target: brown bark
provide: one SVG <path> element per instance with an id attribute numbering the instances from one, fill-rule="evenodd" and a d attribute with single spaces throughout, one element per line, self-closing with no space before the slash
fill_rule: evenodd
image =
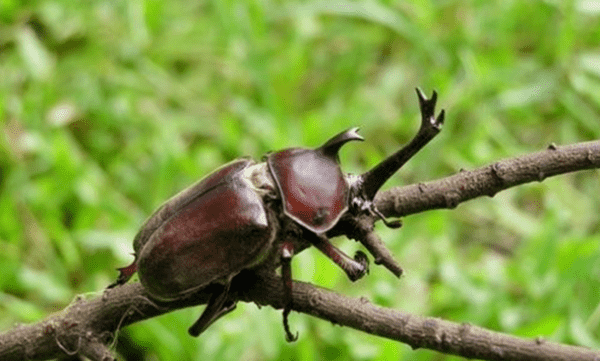
<path id="1" fill-rule="evenodd" d="M 403 187 L 399 187 L 380 194 L 374 199 L 380 211 L 385 215 L 391 217 L 404 216 L 429 210 L 446 208 L 451 209 L 468 200 L 482 196 L 493 196 L 500 191 L 522 184 L 536 181 L 540 182 L 549 177 L 561 174 L 600 167 L 600 140 L 563 146 L 550 145 L 546 150 L 539 152 L 502 160 L 490 165 L 470 171 L 464 170 L 452 176 L 429 182 L 415 184 Z"/>

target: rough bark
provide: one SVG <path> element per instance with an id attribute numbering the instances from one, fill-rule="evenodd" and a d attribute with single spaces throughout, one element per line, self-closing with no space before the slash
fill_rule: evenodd
<path id="1" fill-rule="evenodd" d="M 539 152 L 502 160 L 490 165 L 473 170 L 464 170 L 452 176 L 429 182 L 415 184 L 403 187 L 399 187 L 379 194 L 375 200 L 379 209 L 384 215 L 399 217 L 434 209 L 451 209 L 468 200 L 482 196 L 493 196 L 500 191 L 522 184 L 536 181 L 540 182 L 549 177 L 561 174 L 600 167 L 600 140 L 563 146 L 550 145 L 546 150 Z"/>

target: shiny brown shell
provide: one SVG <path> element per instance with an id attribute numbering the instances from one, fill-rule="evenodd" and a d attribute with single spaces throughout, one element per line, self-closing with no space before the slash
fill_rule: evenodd
<path id="1" fill-rule="evenodd" d="M 312 232 L 320 234 L 329 230 L 335 225 L 348 208 L 348 198 L 349 188 L 345 178 L 337 162 L 315 150 L 294 148 L 274 153 L 268 156 L 268 161 L 269 168 L 278 186 L 282 199 L 284 212 L 289 217 Z"/>
<path id="2" fill-rule="evenodd" d="M 221 281 L 226 282 L 239 272 L 260 262 L 270 247 L 275 235 L 275 231 L 261 197 L 242 176 L 243 170 L 255 163 L 251 160 L 243 159 L 227 164 L 169 200 L 149 218 L 134 241 L 139 276 L 142 284 L 155 298 L 166 300 L 175 299 L 211 283 Z"/>

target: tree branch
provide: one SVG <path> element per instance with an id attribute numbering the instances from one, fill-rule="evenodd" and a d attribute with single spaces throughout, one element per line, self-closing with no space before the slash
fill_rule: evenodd
<path id="1" fill-rule="evenodd" d="M 459 324 L 435 318 L 423 317 L 372 305 L 365 298 L 353 299 L 306 283 L 294 282 L 293 309 L 298 312 L 306 313 L 340 325 L 348 326 L 361 331 L 407 343 L 414 348 L 426 348 L 446 353 L 492 360 L 600 360 L 600 351 L 551 343 L 541 339 L 527 340 L 487 330 L 467 324 Z M 151 300 L 139 283 L 133 283 L 105 291 L 103 295 L 87 300 L 80 297 L 63 310 L 37 323 L 18 326 L 0 335 L 0 360 L 47 360 L 69 354 L 81 354 L 93 360 L 114 361 L 107 346 L 114 338 L 117 330 L 130 324 L 178 309 L 206 303 L 212 292 L 209 287 L 189 298 L 169 303 L 158 303 Z M 387 216 L 401 216 L 432 209 L 456 207 L 461 202 L 483 195 L 493 196 L 498 191 L 531 181 L 540 181 L 550 176 L 581 170 L 600 167 L 600 140 L 561 147 L 551 147 L 546 151 L 505 160 L 471 171 L 464 171 L 452 176 L 431 182 L 392 189 L 380 195 L 376 200 L 378 208 Z M 259 278 L 242 273 L 234 281 L 232 288 L 240 300 L 282 308 L 283 290 L 280 278 L 272 274 L 263 275 Z"/>
<path id="2" fill-rule="evenodd" d="M 415 349 L 425 348 L 466 357 L 490 360 L 597 360 L 600 356 L 600 351 L 548 342 L 540 338 L 529 340 L 491 331 L 465 323 L 460 324 L 435 318 L 423 317 L 370 304 L 365 298 L 351 298 L 303 282 L 293 282 L 293 309 L 337 324 L 375 335 L 406 343 Z M 211 290 L 204 290 L 185 300 L 161 305 L 151 302 L 139 282 L 105 291 L 103 296 L 75 302 L 63 311 L 35 324 L 18 327 L 0 336 L 0 358 L 7 361 L 28 359 L 35 360 L 46 360 L 67 353 L 72 354 L 81 353 L 93 360 L 114 360 L 104 345 L 112 339 L 117 328 L 125 327 L 130 324 L 182 308 L 205 303 L 211 294 Z M 274 307 L 278 309 L 282 308 L 283 290 L 281 279 L 274 275 L 255 277 L 249 273 L 234 281 L 231 289 L 236 289 L 240 300 Z"/>
<path id="3" fill-rule="evenodd" d="M 500 191 L 522 184 L 535 181 L 540 182 L 549 177 L 566 173 L 600 167 L 600 140 L 564 146 L 551 145 L 544 151 L 499 161 L 493 164 L 470 171 L 464 170 L 457 174 L 434 181 L 395 188 L 377 195 L 375 201 L 379 210 L 388 217 L 398 217 L 422 212 L 428 210 L 445 208 L 450 209 L 455 208 L 458 204 L 474 198 L 486 195 L 492 197 Z"/>
<path id="4" fill-rule="evenodd" d="M 294 310 L 320 318 L 342 326 L 347 326 L 366 333 L 406 343 L 414 349 L 425 348 L 445 353 L 486 360 L 565 360 L 596 361 L 600 356 L 600 350 L 591 350 L 581 347 L 563 345 L 546 341 L 541 338 L 530 340 L 495 332 L 465 323 L 461 324 L 430 317 L 424 317 L 371 304 L 366 298 L 352 298 L 302 282 L 294 282 L 294 291 L 293 298 Z M 261 278 L 248 293 L 248 300 L 261 304 L 276 305 L 282 298 L 283 292 L 279 277 Z"/>

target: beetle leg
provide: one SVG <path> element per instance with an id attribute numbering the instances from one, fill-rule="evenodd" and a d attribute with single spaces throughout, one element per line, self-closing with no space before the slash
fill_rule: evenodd
<path id="1" fill-rule="evenodd" d="M 329 241 L 325 236 L 309 233 L 308 240 L 318 249 L 346 272 L 351 281 L 356 281 L 368 273 L 368 257 L 362 252 L 358 250 L 353 260 L 348 256 L 329 242 Z"/>
<path id="2" fill-rule="evenodd" d="M 292 307 L 292 290 L 291 259 L 294 254 L 294 247 L 292 243 L 288 241 L 285 241 L 282 246 L 281 255 L 281 264 L 282 270 L 281 272 L 283 281 L 284 291 L 283 323 L 287 342 L 295 342 L 298 338 L 298 332 L 295 336 L 291 333 L 289 325 L 288 316 Z"/>
<path id="3" fill-rule="evenodd" d="M 124 284 L 130 279 L 137 270 L 137 256 L 136 258 L 132 264 L 126 267 L 120 268 L 118 270 L 120 273 L 116 281 L 106 287 L 108 288 L 113 288 L 116 286 Z"/>
<path id="4" fill-rule="evenodd" d="M 220 292 L 218 291 L 212 295 L 206 307 L 198 320 L 190 327 L 188 331 L 191 336 L 197 337 L 219 318 L 234 310 L 236 307 L 236 302 L 228 299 L 229 291 L 231 283 L 227 283 Z"/>

